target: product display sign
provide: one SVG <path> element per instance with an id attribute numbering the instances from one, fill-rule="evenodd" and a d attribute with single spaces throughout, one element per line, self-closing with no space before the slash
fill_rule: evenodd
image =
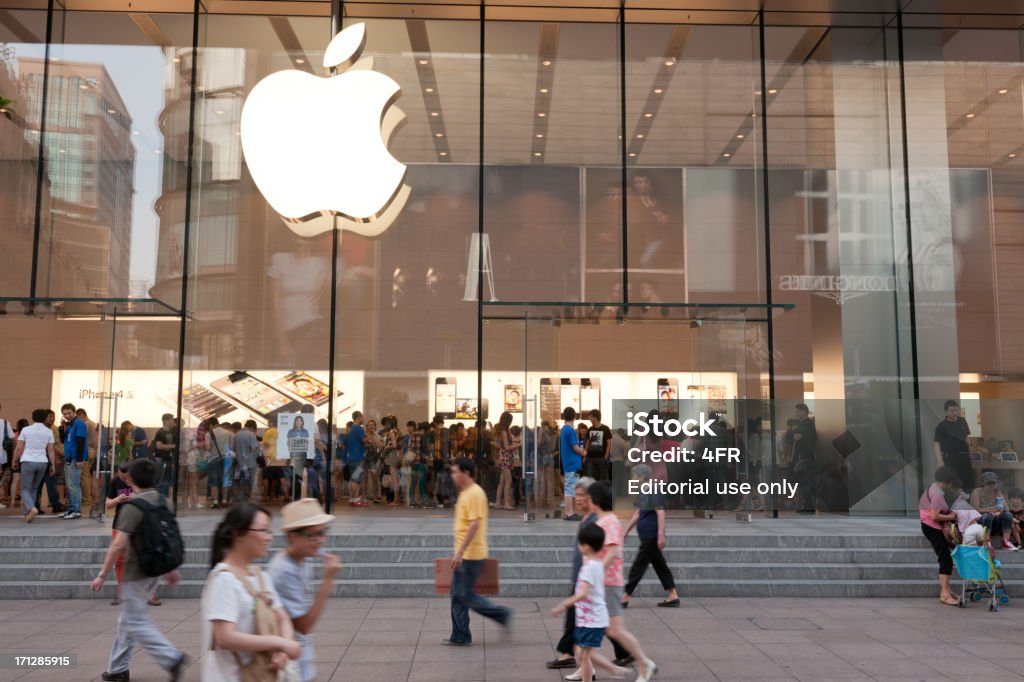
<path id="1" fill-rule="evenodd" d="M 506 384 L 504 388 L 505 397 L 504 404 L 504 410 L 513 413 L 522 413 L 523 386 L 516 384 Z"/>
<path id="2" fill-rule="evenodd" d="M 282 413 L 277 416 L 278 439 L 277 446 L 277 459 L 304 459 L 311 460 L 315 458 L 315 437 L 318 429 L 311 413 Z"/>

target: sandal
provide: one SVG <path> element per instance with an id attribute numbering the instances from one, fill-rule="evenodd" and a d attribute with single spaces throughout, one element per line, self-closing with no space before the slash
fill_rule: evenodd
<path id="1" fill-rule="evenodd" d="M 940 602 L 945 605 L 959 606 L 959 600 L 956 598 L 950 598 L 940 597 Z"/>

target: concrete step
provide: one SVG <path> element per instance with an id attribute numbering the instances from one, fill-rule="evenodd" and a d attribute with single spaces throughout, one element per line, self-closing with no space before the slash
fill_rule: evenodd
<path id="1" fill-rule="evenodd" d="M 933 576 L 931 580 L 835 580 L 831 581 L 777 580 L 689 580 L 679 584 L 679 593 L 684 599 L 699 597 L 827 597 L 831 598 L 904 597 L 935 597 L 937 586 Z M 2 583 L 4 599 L 111 599 L 115 593 L 115 587 L 108 585 L 99 593 L 93 593 L 87 582 L 67 581 L 42 582 L 34 581 L 14 581 Z M 421 598 L 435 596 L 444 599 L 445 595 L 434 595 L 433 580 L 414 580 L 384 583 L 379 580 L 351 580 L 335 584 L 332 597 L 363 598 L 388 597 Z M 501 597 L 558 598 L 566 596 L 568 585 L 541 580 L 502 579 Z M 205 581 L 183 581 L 174 588 L 160 587 L 160 598 L 199 598 Z M 638 597 L 662 598 L 664 594 L 657 582 L 642 584 L 636 593 Z M 1009 595 L 1024 594 L 1024 580 L 1006 581 Z"/>

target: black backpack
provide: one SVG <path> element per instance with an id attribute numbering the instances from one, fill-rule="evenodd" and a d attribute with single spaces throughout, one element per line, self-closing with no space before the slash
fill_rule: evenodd
<path id="1" fill-rule="evenodd" d="M 178 525 L 172 511 L 164 504 L 153 505 L 143 499 L 133 499 L 127 502 L 144 512 L 142 521 L 137 530 L 130 536 L 140 568 L 145 575 L 152 577 L 158 577 L 177 569 L 184 561 L 184 546 Z"/>

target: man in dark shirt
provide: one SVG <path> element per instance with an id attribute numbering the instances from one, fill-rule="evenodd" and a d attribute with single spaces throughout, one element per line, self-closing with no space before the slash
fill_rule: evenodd
<path id="1" fill-rule="evenodd" d="M 597 481 L 608 479 L 607 472 L 608 455 L 612 440 L 610 427 L 601 423 L 601 411 L 593 408 L 588 415 L 592 425 L 588 433 L 586 449 L 585 474 Z"/>
<path id="2" fill-rule="evenodd" d="M 798 495 L 800 502 L 798 513 L 815 513 L 816 507 L 816 494 L 818 473 L 816 459 L 817 435 L 814 421 L 810 419 L 808 405 L 801 403 L 795 406 L 797 424 L 793 430 L 793 439 L 792 474 L 799 486 Z"/>
<path id="3" fill-rule="evenodd" d="M 165 412 L 162 416 L 162 427 L 156 432 L 153 442 L 154 447 L 152 454 L 158 469 L 157 488 L 162 494 L 167 495 L 172 476 L 174 455 L 177 449 L 178 430 L 176 426 L 176 421 L 173 415 Z"/>
<path id="4" fill-rule="evenodd" d="M 971 491 L 975 486 L 975 476 L 971 464 L 969 445 L 967 439 L 970 433 L 970 429 L 967 422 L 961 415 L 959 404 L 954 400 L 947 400 L 944 405 L 945 418 L 937 424 L 934 435 L 933 447 L 937 466 L 946 466 L 952 469 L 961 482 L 961 489 Z"/>
<path id="5" fill-rule="evenodd" d="M 623 604 L 628 604 L 630 597 L 642 579 L 649 565 L 653 566 L 663 588 L 667 593 L 666 599 L 657 605 L 663 607 L 678 607 L 680 602 L 671 571 L 662 552 L 666 544 L 665 533 L 665 501 L 660 493 L 648 494 L 640 494 L 635 496 L 633 516 L 624 534 L 624 539 L 635 526 L 641 543 L 640 547 L 632 565 L 624 592 Z M 632 472 L 641 484 L 651 479 L 651 468 L 645 464 L 639 464 L 634 467 Z"/>

